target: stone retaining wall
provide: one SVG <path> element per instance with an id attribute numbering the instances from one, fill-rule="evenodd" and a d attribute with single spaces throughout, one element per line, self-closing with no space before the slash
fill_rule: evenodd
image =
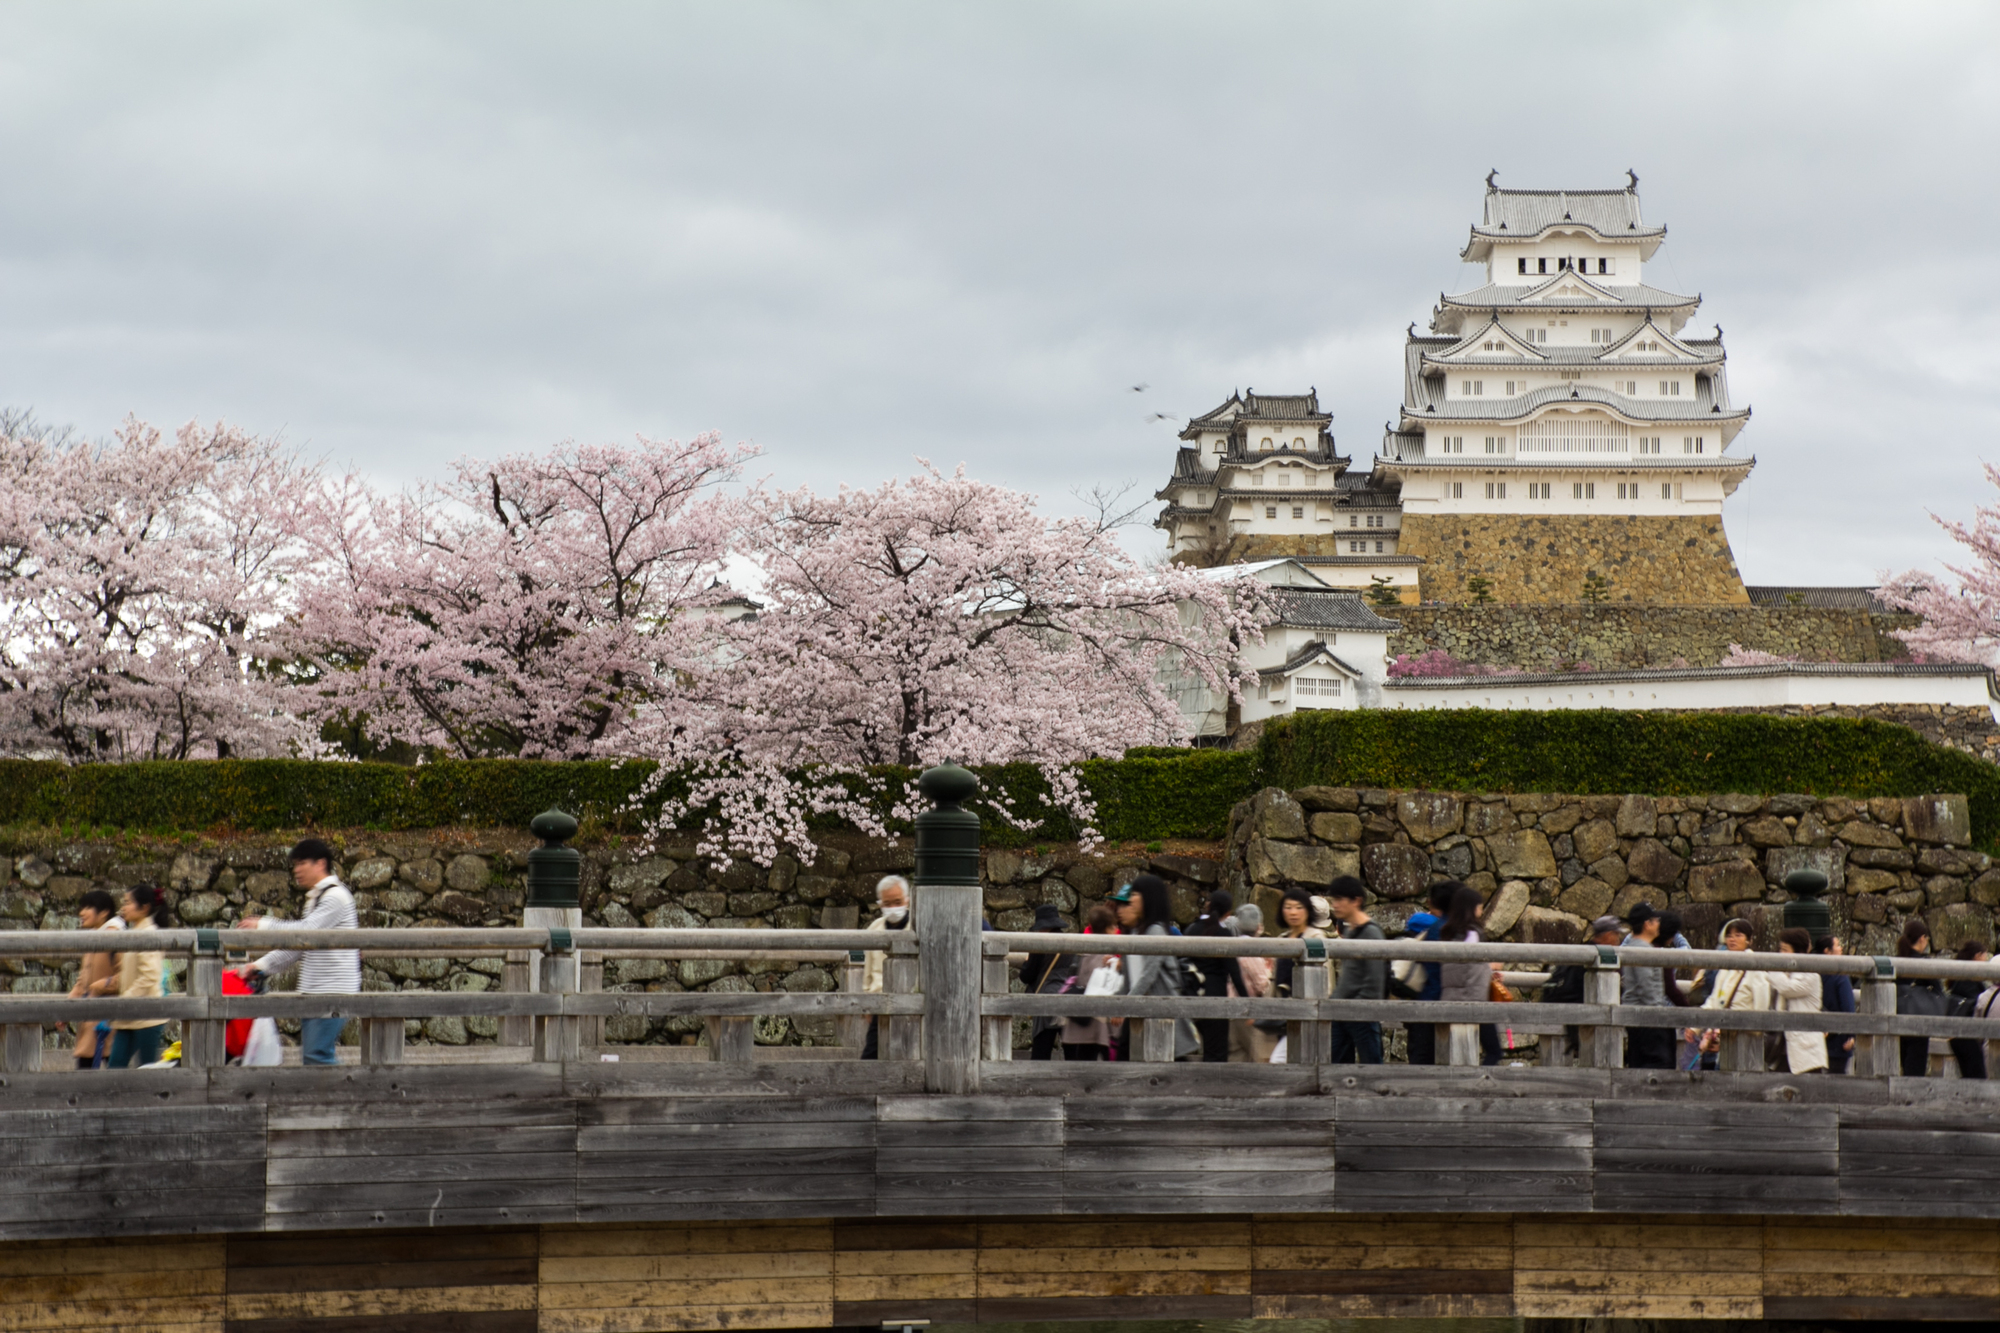
<path id="1" fill-rule="evenodd" d="M 1889 635 L 1894 629 L 1915 627 L 1917 617 L 1811 607 L 1627 605 L 1456 605 L 1392 608 L 1383 613 L 1401 621 L 1403 627 L 1389 638 L 1389 653 L 1401 656 L 1440 648 L 1465 661 L 1540 671 L 1586 661 L 1599 670 L 1654 667 L 1717 665 L 1733 642 L 1760 651 L 1812 661 L 1867 662 L 1901 660 L 1908 656 L 1903 644 Z"/>
<path id="2" fill-rule="evenodd" d="M 1490 595 L 1502 603 L 1580 603 L 1588 575 L 1609 579 L 1606 594 L 1612 602 L 1650 606 L 1748 604 L 1720 516 L 1453 514 L 1404 513 L 1397 552 L 1424 558 L 1420 579 L 1424 601 L 1470 602 L 1469 579 L 1478 576 L 1490 581 Z"/>
<path id="3" fill-rule="evenodd" d="M 1783 874 L 1807 865 L 1828 873 L 1834 919 L 1853 950 L 1888 953 L 1905 917 L 1926 914 L 1941 948 L 1993 937 L 2000 876 L 1988 855 L 1968 848 L 1969 816 L 1962 796 L 1864 800 L 1722 794 L 1706 797 L 1489 795 L 1311 787 L 1290 794 L 1270 788 L 1236 807 L 1226 842 L 1129 845 L 1084 855 L 1072 844 L 984 855 L 986 916 L 998 929 L 1027 930 L 1039 905 L 1054 906 L 1073 931 L 1090 907 L 1146 869 L 1167 879 L 1177 920 L 1190 923 L 1214 886 L 1259 903 L 1272 930 L 1284 882 L 1322 888 L 1339 874 L 1360 874 L 1372 891 L 1372 912 L 1391 928 L 1408 919 L 1432 881 L 1459 877 L 1486 893 L 1491 934 L 1543 943 L 1575 938 L 1588 918 L 1645 901 L 1682 908 L 1691 940 L 1709 944 L 1728 915 L 1754 916 L 1767 937 L 1775 928 Z M 913 865 L 911 844 L 829 835 L 815 864 L 708 866 L 687 847 L 646 848 L 608 840 L 584 848 L 584 921 L 598 926 L 850 928 L 870 921 L 876 880 Z M 245 915 L 297 916 L 302 895 L 285 872 L 286 839 L 76 841 L 17 830 L 0 832 L 0 930 L 71 929 L 81 894 L 146 881 L 167 886 L 181 924 L 227 923 Z M 442 829 L 427 833 L 333 835 L 366 927 L 519 925 L 528 835 Z M 833 970 L 813 963 L 614 959 L 605 965 L 607 990 L 826 991 L 840 984 Z M 481 991 L 499 986 L 500 960 L 378 959 L 365 965 L 364 988 Z M 696 1043 L 698 1019 L 609 1018 L 606 1037 L 619 1042 Z M 0 977 L 13 993 L 60 993 L 70 986 L 74 968 L 0 959 Z M 411 1025 L 410 1039 L 454 1045 L 495 1040 L 495 1020 L 445 1018 Z M 823 1044 L 834 1038 L 830 1020 L 765 1023 L 758 1039 L 768 1044 Z"/>

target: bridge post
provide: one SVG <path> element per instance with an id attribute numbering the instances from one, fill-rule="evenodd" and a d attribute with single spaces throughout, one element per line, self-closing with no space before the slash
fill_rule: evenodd
<path id="1" fill-rule="evenodd" d="M 1292 1021 L 1287 1024 L 1286 1059 L 1287 1064 L 1323 1065 L 1331 1061 L 1331 1022 L 1319 1020 Z M 1329 997 L 1331 977 L 1323 940 L 1306 939 L 1306 957 L 1295 963 L 1292 981 L 1292 999 L 1323 1000 Z M 1172 1060 L 1172 1042 L 1169 1034 L 1167 1059 Z M 1172 1024 L 1167 1025 L 1170 1035 Z"/>
<path id="2" fill-rule="evenodd" d="M 189 1020 L 182 1024 L 182 1066 L 193 1068 L 217 1068 L 226 1065 L 225 1022 L 218 1020 Z M 224 963 L 218 938 L 212 931 L 198 930 L 195 956 L 191 959 L 188 975 L 188 992 L 190 996 L 211 998 L 220 995 Z"/>
<path id="3" fill-rule="evenodd" d="M 580 1052 L 577 1039 L 579 1024 L 575 1017 L 564 1015 L 539 1015 L 534 1018 L 534 1042 L 533 1059 L 537 1062 L 561 1062 L 577 1060 Z M 558 928 L 550 930 L 550 949 L 541 956 L 540 991 L 552 995 L 574 995 L 578 987 L 578 956 L 571 946 L 569 931 Z"/>
<path id="4" fill-rule="evenodd" d="M 557 809 L 550 809 L 532 819 L 528 828 L 543 844 L 527 853 L 526 899 L 521 922 L 525 928 L 571 931 L 581 927 L 580 889 L 582 857 L 575 849 L 562 845 L 578 831 L 577 819 Z M 520 992 L 547 991 L 548 957 L 537 949 L 521 953 L 517 971 L 516 954 L 509 954 L 502 981 L 503 992 L 519 987 Z M 542 1059 L 543 1018 L 503 1021 L 501 1044 L 534 1045 L 537 1059 Z M 576 958 L 572 956 L 559 974 L 566 978 L 567 993 L 577 991 Z M 569 1054 L 555 1058 L 575 1058 L 575 1020 L 567 1020 Z"/>
<path id="5" fill-rule="evenodd" d="M 41 1025 L 20 1023 L 0 1026 L 0 1073 L 37 1073 L 42 1067 L 43 1033 Z"/>
<path id="6" fill-rule="evenodd" d="M 857 1050 L 864 1048 L 869 1019 L 864 1015 L 850 1015 L 835 1019 L 837 1039 L 840 1046 Z M 857 950 L 849 952 L 848 961 L 842 967 L 841 990 L 847 994 L 862 994 L 865 990 L 865 952 Z M 886 1051 L 885 1029 L 878 1032 L 878 1055 Z M 885 970 L 884 991 L 888 990 Z"/>
<path id="7" fill-rule="evenodd" d="M 982 1016 L 982 1059 L 990 1061 L 1012 1061 L 1013 1017 L 1005 1015 Z M 982 995 L 1004 995 L 1009 993 L 1008 961 L 1004 947 L 993 943 L 983 943 Z"/>
<path id="8" fill-rule="evenodd" d="M 917 942 L 908 931 L 889 932 L 889 950 L 883 964 L 883 994 L 888 995 L 911 995 L 917 993 L 919 984 Z M 887 1060 L 917 1060 L 923 1057 L 922 1029 L 924 1019 L 920 1016 L 884 1016 L 879 1021 L 878 1052 L 880 1058 Z"/>
<path id="9" fill-rule="evenodd" d="M 919 789 L 936 807 L 915 817 L 914 923 L 924 1004 L 923 1047 L 926 1092 L 960 1095 L 977 1094 L 980 1083 L 980 1012 L 982 903 L 979 817 L 959 805 L 978 791 L 978 778 L 959 766 L 946 764 L 929 769 L 919 778 Z"/>
<path id="10" fill-rule="evenodd" d="M 1900 1074 L 1899 1039 L 1893 1035 L 1860 1034 L 1856 1036 L 1851 1072 L 1860 1077 L 1892 1077 Z M 1893 1015 L 1896 1011 L 1895 966 L 1893 957 L 1874 957 L 1875 972 L 1873 976 L 1857 980 L 1857 1009 L 1860 1013 Z"/>
<path id="11" fill-rule="evenodd" d="M 400 1018 L 363 1018 L 361 1022 L 361 1061 L 364 1066 L 382 1067 L 402 1065 L 404 1054 L 405 1022 Z"/>
<path id="12" fill-rule="evenodd" d="M 1579 1062 L 1586 1067 L 1613 1069 L 1624 1067 L 1624 1030 L 1614 1024 L 1579 1026 Z M 1585 1005 L 1613 1007 L 1619 1005 L 1621 996 L 1621 975 L 1615 949 L 1599 946 L 1599 963 L 1585 973 Z"/>

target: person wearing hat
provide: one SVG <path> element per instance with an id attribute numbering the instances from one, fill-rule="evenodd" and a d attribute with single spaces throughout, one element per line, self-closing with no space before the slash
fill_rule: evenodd
<path id="1" fill-rule="evenodd" d="M 1586 968 L 1580 964 L 1563 966 L 1553 970 L 1549 982 L 1542 990 L 1543 1003 L 1582 1004 L 1585 997 Z M 1614 915 L 1604 915 L 1595 919 L 1588 928 L 1588 942 L 1603 947 L 1618 947 L 1623 941 L 1625 933 L 1621 921 Z M 1571 1058 L 1575 1059 L 1579 1051 L 1579 1036 L 1577 1026 L 1565 1026 L 1564 1036 Z"/>
<path id="2" fill-rule="evenodd" d="M 1627 1067 L 1638 1069 L 1672 1069 L 1676 1067 L 1675 1028 L 1634 1027 L 1627 1030 Z M 1665 966 L 1626 964 L 1622 970 L 1620 1004 L 1627 1006 L 1670 1008 L 1672 1004 L 1666 990 Z M 1653 947 L 1660 928 L 1660 914 L 1651 904 L 1642 902 L 1632 908 L 1626 918 L 1631 933 L 1625 941 L 1625 947 Z"/>
<path id="3" fill-rule="evenodd" d="M 1039 995 L 1063 994 L 1072 989 L 1077 975 L 1077 957 L 1071 954 L 1031 953 L 1021 965 L 1020 975 L 1025 991 Z M 1032 1022 L 1031 1060 L 1046 1061 L 1053 1059 L 1054 1048 L 1064 1034 L 1064 1021 L 1058 1017 L 1038 1016 Z M 1044 903 L 1037 908 L 1030 931 L 1036 933 L 1064 933 L 1068 928 L 1056 906 Z"/>

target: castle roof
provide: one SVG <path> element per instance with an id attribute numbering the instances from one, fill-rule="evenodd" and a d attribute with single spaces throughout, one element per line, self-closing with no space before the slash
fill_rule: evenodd
<path id="1" fill-rule="evenodd" d="M 1877 614 L 1895 614 L 1896 610 L 1880 600 L 1877 587 L 1807 586 L 1745 586 L 1752 605 L 1780 607 L 1794 605 L 1823 609 L 1857 610 Z"/>
<path id="2" fill-rule="evenodd" d="M 1555 229 L 1585 229 L 1608 241 L 1640 241 L 1648 258 L 1666 233 L 1666 227 L 1646 223 L 1643 219 L 1635 174 L 1628 172 L 1629 182 L 1625 188 L 1594 190 L 1507 190 L 1494 185 L 1494 174 L 1488 174 L 1482 220 L 1471 228 L 1470 238 L 1461 257 L 1468 262 L 1483 262 L 1494 241 L 1531 241 Z"/>
<path id="3" fill-rule="evenodd" d="M 1631 424 L 1716 424 L 1747 421 L 1751 413 L 1748 407 L 1733 409 L 1716 403 L 1709 378 L 1697 375 L 1694 393 L 1686 398 L 1634 398 L 1583 381 L 1547 385 L 1512 397 L 1448 398 L 1442 376 L 1422 374 L 1421 357 L 1412 357 L 1417 363 L 1406 379 L 1405 423 L 1443 421 L 1519 422 L 1536 414 L 1540 409 L 1556 403 L 1586 403 L 1598 405 Z"/>
<path id="4" fill-rule="evenodd" d="M 1211 431 L 1240 422 L 1256 421 L 1291 424 L 1310 424 L 1321 427 L 1331 424 L 1332 414 L 1320 411 L 1315 387 L 1304 394 L 1284 395 L 1259 394 L 1252 390 L 1240 394 L 1233 392 L 1230 398 L 1211 411 L 1192 418 L 1180 434 L 1181 439 L 1195 439 L 1203 430 Z"/>
<path id="5" fill-rule="evenodd" d="M 1440 295 L 1441 307 L 1500 310 L 1606 308 L 1690 309 L 1699 306 L 1701 298 L 1674 293 L 1644 283 L 1613 285 L 1573 272 L 1562 272 L 1532 284 L 1489 283 L 1465 293 Z"/>
<path id="6" fill-rule="evenodd" d="M 1272 587 L 1267 590 L 1267 596 L 1278 614 L 1277 623 L 1285 626 L 1376 633 L 1390 633 L 1400 629 L 1400 622 L 1378 616 L 1357 593 L 1342 591 L 1322 591 L 1285 587 Z"/>

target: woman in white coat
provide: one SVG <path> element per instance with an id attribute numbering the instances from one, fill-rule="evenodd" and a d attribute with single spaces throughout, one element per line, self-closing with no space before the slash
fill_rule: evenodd
<path id="1" fill-rule="evenodd" d="M 1811 972 L 1772 972 L 1765 974 L 1771 991 L 1774 1009 L 1786 1012 L 1822 1012 L 1822 988 L 1819 975 Z M 1826 1072 L 1828 1064 L 1824 1034 L 1810 1031 L 1791 1031 L 1784 1034 L 1789 1073 Z M 1780 953 L 1806 955 L 1811 953 L 1811 936 L 1805 929 L 1793 927 L 1781 930 L 1778 935 Z"/>
<path id="2" fill-rule="evenodd" d="M 1762 1010 L 1771 1008 L 1771 994 L 1767 979 L 1770 973 L 1743 969 L 1718 969 L 1713 987 L 1703 1005 L 1705 1009 Z M 1722 932 L 1724 947 L 1731 952 L 1752 952 L 1752 928 L 1748 922 L 1739 918 L 1725 924 Z M 1703 1033 L 1702 1048 L 1705 1052 L 1719 1052 L 1721 1033 L 1714 1028 Z"/>

